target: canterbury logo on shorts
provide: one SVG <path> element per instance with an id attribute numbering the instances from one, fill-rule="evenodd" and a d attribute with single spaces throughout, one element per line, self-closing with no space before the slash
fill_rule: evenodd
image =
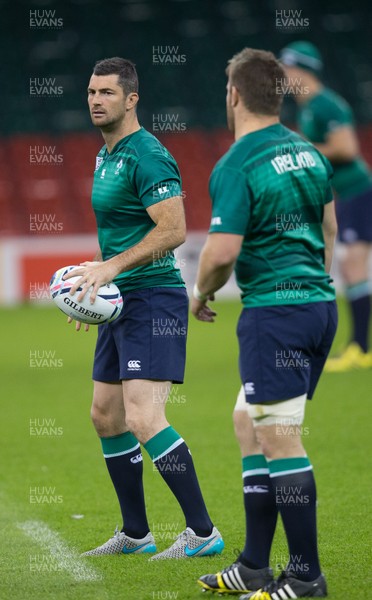
<path id="1" fill-rule="evenodd" d="M 139 360 L 129 360 L 127 366 L 128 370 L 134 370 L 136 371 L 141 370 L 141 361 Z"/>
<path id="2" fill-rule="evenodd" d="M 255 384 L 252 382 L 246 382 L 244 385 L 244 390 L 246 395 L 254 395 L 255 393 Z"/>

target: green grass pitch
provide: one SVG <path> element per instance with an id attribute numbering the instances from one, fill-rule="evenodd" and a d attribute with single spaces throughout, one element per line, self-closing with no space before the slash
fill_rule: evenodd
<path id="1" fill-rule="evenodd" d="M 218 318 L 214 325 L 190 321 L 186 384 L 175 390 L 167 416 L 191 447 L 201 484 L 212 518 L 223 534 L 226 546 L 222 557 L 148 563 L 146 556 L 121 556 L 75 559 L 75 555 L 107 540 L 120 520 L 119 508 L 89 416 L 92 388 L 90 377 L 96 330 L 76 333 L 57 309 L 26 306 L 0 310 L 2 347 L 1 376 L 2 417 L 1 422 L 1 561 L 0 598 L 6 600 L 91 600 L 182 600 L 204 598 L 196 584 L 198 575 L 216 571 L 232 562 L 243 543 L 244 534 L 240 458 L 232 427 L 231 414 L 239 386 L 235 329 L 240 306 L 237 302 L 217 302 Z M 305 424 L 308 434 L 304 440 L 317 477 L 319 541 L 322 565 L 328 579 L 330 596 L 335 599 L 368 597 L 368 515 L 369 501 L 368 475 L 370 404 L 372 371 L 323 375 L 313 402 L 308 404 Z M 145 481 L 149 520 L 160 550 L 171 544 L 173 536 L 184 528 L 182 515 L 175 500 L 148 458 L 144 455 Z M 284 565 L 288 555 L 281 527 L 277 532 L 272 552 L 272 566 Z M 348 335 L 345 307 L 340 305 L 341 320 L 333 351 L 341 347 Z M 32 527 L 41 529 L 40 539 L 32 535 Z"/>

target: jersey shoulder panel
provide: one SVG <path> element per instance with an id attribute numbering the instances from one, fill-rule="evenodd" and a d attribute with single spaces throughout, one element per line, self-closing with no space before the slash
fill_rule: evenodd
<path id="1" fill-rule="evenodd" d="M 132 173 L 132 181 L 139 197 L 145 207 L 170 198 L 181 195 L 181 178 L 177 163 L 173 157 L 169 152 L 157 138 L 142 128 L 139 135 L 134 138 L 131 142 L 135 154 L 136 160 Z"/>
<path id="2" fill-rule="evenodd" d="M 139 159 L 144 156 L 148 154 L 154 154 L 159 155 L 164 157 L 168 157 L 174 160 L 172 156 L 162 143 L 152 134 L 142 127 L 127 143 L 127 148 L 130 148 L 134 155 Z"/>
<path id="3" fill-rule="evenodd" d="M 332 90 L 325 88 L 306 105 L 304 110 L 311 110 L 317 120 L 327 125 L 327 130 L 331 131 L 342 125 L 353 125 L 353 114 L 350 105 L 342 97 Z"/>

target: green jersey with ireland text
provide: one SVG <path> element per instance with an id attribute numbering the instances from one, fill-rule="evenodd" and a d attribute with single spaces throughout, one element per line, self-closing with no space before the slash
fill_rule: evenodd
<path id="1" fill-rule="evenodd" d="M 305 304 L 311 302 L 330 301 L 335 298 L 335 292 L 324 266 L 324 241 L 322 229 L 324 205 L 332 200 L 331 178 L 332 168 L 325 157 L 299 135 L 280 124 L 276 124 L 243 136 L 234 143 L 216 165 L 210 178 L 210 193 L 212 201 L 212 216 L 210 233 L 228 233 L 244 236 L 240 254 L 236 262 L 235 271 L 244 307 Z"/>
<path id="2" fill-rule="evenodd" d="M 326 143 L 328 134 L 347 124 L 353 126 L 354 122 L 353 115 L 350 107 L 344 99 L 328 88 L 322 88 L 318 94 L 312 97 L 305 103 L 300 105 L 298 115 L 298 126 L 301 133 L 313 143 Z M 372 186 L 372 180 L 369 168 L 364 160 L 360 156 L 352 160 L 344 162 L 332 162 L 334 173 L 332 184 L 340 200 L 346 200 L 367 190 Z"/>
<path id="3" fill-rule="evenodd" d="M 109 153 L 105 145 L 97 155 L 92 194 L 92 204 L 96 218 L 99 244 L 102 254 L 103 260 L 107 260 L 138 244 L 155 226 L 146 209 L 151 206 L 164 200 L 181 195 L 181 180 L 178 167 L 174 159 L 166 149 L 152 134 L 142 128 L 120 140 Z M 148 264 L 131 269 L 118 275 L 114 280 L 122 293 L 137 289 L 160 286 L 165 287 L 185 287 L 180 271 L 176 266 L 174 253 L 168 251 L 163 253 L 154 252 L 153 260 Z"/>

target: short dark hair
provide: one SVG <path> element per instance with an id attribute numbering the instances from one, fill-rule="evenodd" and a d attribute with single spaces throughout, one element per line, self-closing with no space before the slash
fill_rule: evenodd
<path id="1" fill-rule="evenodd" d="M 284 70 L 279 62 L 271 52 L 249 48 L 245 48 L 228 61 L 228 65 L 226 69 L 226 73 L 229 77 L 232 85 L 236 87 L 241 97 L 246 108 L 251 112 L 256 114 L 271 115 L 279 115 L 280 110 L 283 99 L 282 87 L 283 87 L 285 76 Z"/>
<path id="2" fill-rule="evenodd" d="M 135 66 L 135 64 L 129 60 L 118 57 L 111 58 L 108 58 L 97 61 L 93 70 L 93 74 L 98 76 L 116 74 L 118 75 L 118 84 L 123 88 L 125 95 L 135 92 L 138 93 L 138 78 Z"/>

